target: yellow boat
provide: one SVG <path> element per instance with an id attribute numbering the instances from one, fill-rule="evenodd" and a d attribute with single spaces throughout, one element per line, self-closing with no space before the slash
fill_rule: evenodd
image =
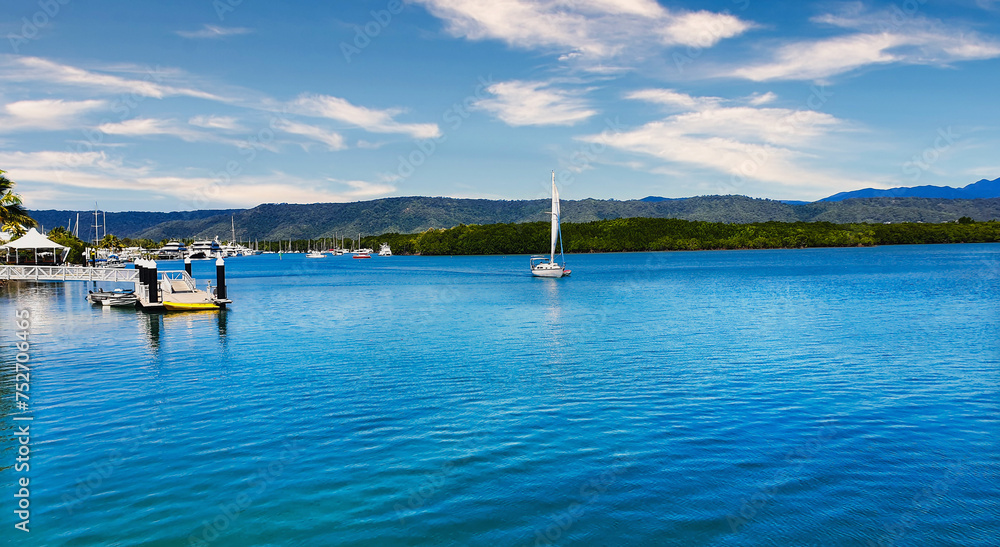
<path id="1" fill-rule="evenodd" d="M 164 301 L 162 304 L 167 311 L 191 311 L 206 310 L 219 309 L 219 305 L 213 302 L 191 303 L 185 303 Z"/>

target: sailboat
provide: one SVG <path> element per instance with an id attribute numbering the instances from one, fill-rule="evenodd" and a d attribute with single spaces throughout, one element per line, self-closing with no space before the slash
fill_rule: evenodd
<path id="1" fill-rule="evenodd" d="M 530 268 L 533 275 L 538 277 L 557 278 L 569 276 L 571 271 L 565 268 L 565 259 L 563 253 L 560 222 L 560 204 L 558 192 L 555 183 L 553 170 L 552 175 L 552 201 L 550 214 L 551 218 L 551 247 L 549 256 L 532 256 L 530 260 Z M 555 252 L 557 240 L 559 245 L 561 264 L 556 261 Z"/>

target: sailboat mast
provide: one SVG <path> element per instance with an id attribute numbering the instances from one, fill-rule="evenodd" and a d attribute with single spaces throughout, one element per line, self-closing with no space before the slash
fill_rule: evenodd
<path id="1" fill-rule="evenodd" d="M 551 215 L 551 222 L 550 263 L 555 263 L 555 255 L 556 241 L 559 234 L 559 216 L 560 214 L 558 193 L 555 185 L 554 174 L 554 169 L 552 172 L 552 192 Z"/>

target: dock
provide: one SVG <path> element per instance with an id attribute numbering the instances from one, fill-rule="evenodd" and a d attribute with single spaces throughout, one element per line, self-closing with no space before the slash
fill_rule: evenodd
<path id="1" fill-rule="evenodd" d="M 138 300 L 137 306 L 144 311 L 153 313 L 167 311 L 163 304 L 164 300 L 181 304 L 214 304 L 222 308 L 233 302 L 225 297 L 225 286 L 220 290 L 210 291 L 198 289 L 196 280 L 185 270 L 173 270 L 157 271 L 155 267 L 131 269 L 75 266 L 13 265 L 0 265 L 0 280 L 53 281 L 116 282 L 133 283 Z M 151 292 L 150 287 L 155 287 L 156 293 Z"/>

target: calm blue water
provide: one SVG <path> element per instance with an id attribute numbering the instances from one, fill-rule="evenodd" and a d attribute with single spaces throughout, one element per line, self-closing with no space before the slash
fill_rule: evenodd
<path id="1" fill-rule="evenodd" d="M 837 249 L 629 254 L 569 256 L 572 279 L 538 280 L 527 275 L 527 257 L 409 257 L 307 260 L 301 255 L 247 257 L 228 261 L 232 308 L 222 313 L 155 315 L 89 306 L 84 283 L 20 284 L 1 292 L 0 517 L 3 544 L 32 545 L 537 545 L 997 545 L 1000 521 L 1000 245 L 954 245 Z M 15 530 L 13 408 L 14 311 L 31 309 L 30 533 Z M 199 261 L 194 269 L 202 284 L 215 277 L 213 264 Z"/>

